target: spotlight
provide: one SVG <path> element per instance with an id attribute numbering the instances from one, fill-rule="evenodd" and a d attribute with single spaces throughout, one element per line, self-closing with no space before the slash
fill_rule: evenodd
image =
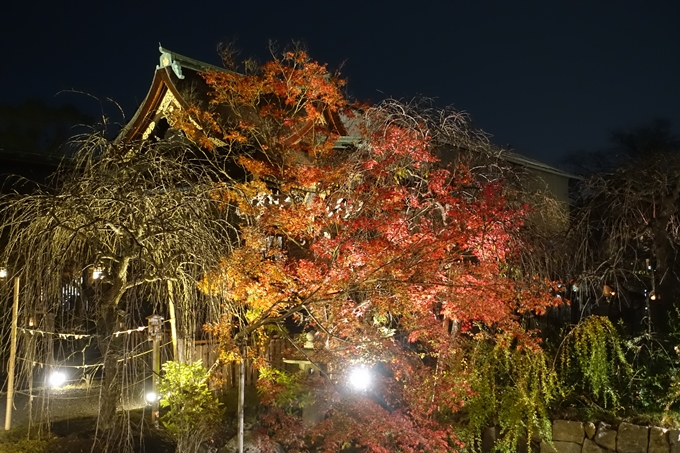
<path id="1" fill-rule="evenodd" d="M 147 403 L 152 404 L 159 400 L 159 397 L 155 392 L 151 391 L 147 393 L 146 392 L 145 398 L 147 402 Z"/>
<path id="2" fill-rule="evenodd" d="M 350 385 L 353 389 L 361 391 L 366 390 L 370 386 L 371 382 L 371 374 L 367 367 L 362 365 L 352 368 L 348 376 L 348 380 Z"/>
<path id="3" fill-rule="evenodd" d="M 64 385 L 67 379 L 67 377 L 65 373 L 60 371 L 55 371 L 53 372 L 52 372 L 48 379 L 48 383 L 50 387 L 55 388 L 56 388 L 60 387 Z"/>

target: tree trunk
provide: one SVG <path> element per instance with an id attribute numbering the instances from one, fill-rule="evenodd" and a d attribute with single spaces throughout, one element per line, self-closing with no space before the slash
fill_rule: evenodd
<path id="1" fill-rule="evenodd" d="M 124 354 L 124 345 L 125 339 L 123 335 L 117 336 L 113 334 L 119 329 L 120 323 L 124 321 L 123 313 L 114 305 L 104 308 L 98 324 L 98 331 L 100 336 L 99 347 L 104 360 L 103 378 L 99 404 L 99 428 L 106 434 L 115 428 L 116 412 L 121 398 L 122 384 L 122 370 Z"/>
<path id="2" fill-rule="evenodd" d="M 126 291 L 125 287 L 127 279 L 127 269 L 131 259 L 126 255 L 120 261 L 118 269 L 112 273 L 110 287 L 103 294 L 100 304 L 99 318 L 97 324 L 99 348 L 104 360 L 103 380 L 100 395 L 100 401 L 98 425 L 102 432 L 102 439 L 106 439 L 104 448 L 108 448 L 115 436 L 116 412 L 121 399 L 123 370 L 124 348 L 126 339 L 126 335 L 114 335 L 115 332 L 122 330 L 125 322 L 125 312 L 119 309 L 119 304 Z"/>

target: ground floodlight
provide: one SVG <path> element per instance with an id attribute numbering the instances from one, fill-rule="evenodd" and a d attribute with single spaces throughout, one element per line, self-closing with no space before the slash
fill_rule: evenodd
<path id="1" fill-rule="evenodd" d="M 57 388 L 62 386 L 66 383 L 67 377 L 65 373 L 60 371 L 55 371 L 50 374 L 48 381 L 49 385 L 49 386 L 53 388 Z"/>
<path id="2" fill-rule="evenodd" d="M 148 404 L 153 404 L 158 401 L 159 397 L 158 396 L 155 392 L 151 391 L 151 392 L 146 393 L 145 398 Z"/>
<path id="3" fill-rule="evenodd" d="M 348 376 L 349 384 L 353 389 L 362 391 L 367 389 L 370 385 L 371 381 L 371 374 L 368 368 L 364 365 L 358 365 L 351 369 Z"/>

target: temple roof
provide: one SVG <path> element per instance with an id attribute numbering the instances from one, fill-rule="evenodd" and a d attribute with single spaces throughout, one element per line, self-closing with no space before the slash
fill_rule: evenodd
<path id="1" fill-rule="evenodd" d="M 191 104 L 208 102 L 210 89 L 200 73 L 213 71 L 237 74 L 229 70 L 193 59 L 159 47 L 161 53 L 151 86 L 144 100 L 131 119 L 118 136 L 116 141 L 126 143 L 147 139 L 154 134 L 163 134 L 159 129 L 164 119 L 166 128 L 168 116 L 175 111 L 188 109 Z M 356 138 L 346 136 L 343 120 L 337 115 L 326 111 L 324 115 L 327 123 L 337 131 L 342 137 L 337 146 L 345 146 L 356 141 Z M 286 140 L 292 143 L 298 140 L 314 126 L 310 120 L 308 124 L 304 124 Z M 209 137 L 216 145 L 225 144 L 217 138 Z"/>
<path id="2" fill-rule="evenodd" d="M 154 131 L 168 114 L 178 109 L 187 109 L 191 101 L 198 97 L 207 100 L 208 86 L 198 73 L 211 71 L 224 72 L 231 72 L 226 69 L 196 60 L 159 47 L 161 53 L 150 88 L 144 100 L 131 119 L 118 135 L 116 141 L 127 143 L 147 139 Z"/>
<path id="3" fill-rule="evenodd" d="M 188 109 L 190 104 L 199 101 L 208 101 L 209 87 L 199 73 L 213 71 L 234 73 L 226 69 L 196 60 L 171 51 L 159 46 L 160 56 L 151 86 L 144 100 L 131 119 L 121 132 L 116 140 L 127 143 L 147 139 L 154 133 L 158 133 L 157 129 L 167 115 L 178 109 Z M 502 156 L 504 160 L 530 169 L 568 179 L 580 179 L 579 177 L 544 163 L 513 152 L 503 151 Z M 340 148 L 354 145 L 361 139 L 350 132 L 356 128 L 340 115 L 334 115 L 326 119 L 341 133 L 336 145 Z M 302 135 L 313 125 L 309 124 L 291 136 L 291 140 Z"/>
<path id="4" fill-rule="evenodd" d="M 583 179 L 580 177 L 534 159 L 529 158 L 520 154 L 509 151 L 504 151 L 502 155 L 505 160 L 512 163 L 536 170 L 537 170 L 571 179 Z"/>

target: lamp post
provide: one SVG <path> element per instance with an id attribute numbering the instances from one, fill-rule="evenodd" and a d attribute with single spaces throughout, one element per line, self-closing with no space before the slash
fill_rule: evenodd
<path id="1" fill-rule="evenodd" d="M 310 404 L 306 404 L 302 409 L 302 416 L 303 424 L 307 427 L 315 426 L 323 420 L 322 403 L 317 400 Z M 300 371 L 306 375 L 310 375 L 321 370 L 318 363 L 315 363 L 308 359 L 289 359 L 283 358 L 283 362 L 287 364 L 294 364 L 298 365 Z M 314 353 L 315 344 L 314 346 L 315 332 L 313 331 L 308 331 L 305 335 L 305 342 L 303 348 L 304 353 L 307 357 Z"/>
<path id="2" fill-rule="evenodd" d="M 149 341 L 153 341 L 152 358 L 152 389 L 151 393 L 153 396 L 152 401 L 150 401 L 152 409 L 151 420 L 155 427 L 159 427 L 159 411 L 158 384 L 160 373 L 160 342 L 162 338 L 162 331 L 163 317 L 155 313 L 154 315 L 147 317 L 148 323 L 148 333 Z"/>

